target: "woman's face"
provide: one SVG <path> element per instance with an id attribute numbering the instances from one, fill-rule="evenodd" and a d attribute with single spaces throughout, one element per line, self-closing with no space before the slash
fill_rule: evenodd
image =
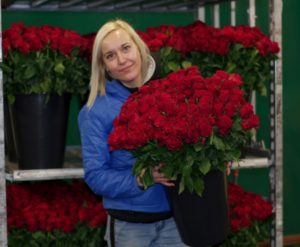
<path id="1" fill-rule="evenodd" d="M 126 86 L 131 88 L 136 87 L 140 87 L 142 84 L 142 67 L 141 56 L 138 48 L 127 32 L 121 29 L 109 33 L 103 40 L 102 47 L 103 60 L 106 70 L 112 78 L 116 79 L 120 81 Z"/>

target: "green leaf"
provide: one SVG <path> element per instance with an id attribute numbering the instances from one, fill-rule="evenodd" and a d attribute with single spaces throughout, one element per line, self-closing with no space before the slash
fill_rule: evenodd
<path id="1" fill-rule="evenodd" d="M 35 75 L 36 71 L 34 67 L 32 66 L 27 66 L 24 74 L 24 80 L 26 80 L 30 79 Z"/>
<path id="2" fill-rule="evenodd" d="M 186 166 L 191 168 L 191 167 L 194 163 L 195 160 L 193 156 L 191 155 L 187 155 L 186 160 L 187 164 L 186 162 Z"/>
<path id="3" fill-rule="evenodd" d="M 194 185 L 192 177 L 190 175 L 188 176 L 184 176 L 185 184 L 189 191 L 190 192 L 192 193 L 194 189 Z"/>
<path id="4" fill-rule="evenodd" d="M 142 178 L 142 181 L 144 185 L 145 190 L 146 189 L 150 186 L 154 184 L 153 178 L 152 175 L 152 168 L 147 167 L 145 172 Z"/>
<path id="5" fill-rule="evenodd" d="M 183 66 L 181 67 L 185 69 L 191 66 L 192 66 L 192 62 L 188 61 L 184 60 L 186 61 L 184 61 L 180 64 Z"/>
<path id="6" fill-rule="evenodd" d="M 196 193 L 200 196 L 202 196 L 204 189 L 205 185 L 204 187 L 204 182 L 202 178 L 200 177 L 196 177 L 194 180 L 194 188 Z"/>
<path id="7" fill-rule="evenodd" d="M 207 159 L 203 160 L 200 164 L 199 169 L 203 175 L 207 174 L 210 170 L 211 168 L 211 164 L 209 160 L 210 159 Z"/>
<path id="8" fill-rule="evenodd" d="M 228 63 L 226 70 L 228 73 L 233 73 L 236 69 L 236 64 L 232 63 Z"/>
<path id="9" fill-rule="evenodd" d="M 185 178 L 181 177 L 179 187 L 179 192 L 177 193 L 181 194 L 184 190 L 185 188 L 185 184 L 184 179 Z"/>
<path id="10" fill-rule="evenodd" d="M 196 152 L 200 152 L 203 148 L 203 145 L 201 143 L 197 143 L 193 145 L 194 149 Z"/>
<path id="11" fill-rule="evenodd" d="M 65 70 L 65 67 L 62 62 L 58 63 L 57 63 L 54 68 L 54 71 L 60 74 L 63 74 Z"/>
<path id="12" fill-rule="evenodd" d="M 163 166 L 161 170 L 162 170 L 162 171 L 165 175 L 167 178 L 172 178 L 174 173 L 174 167 L 173 165 L 169 165 L 167 164 Z"/>
<path id="13" fill-rule="evenodd" d="M 186 165 L 183 167 L 182 173 L 184 177 L 189 177 L 192 173 L 192 166 Z"/>
<path id="14" fill-rule="evenodd" d="M 180 68 L 180 66 L 174 62 L 173 61 L 169 61 L 171 62 L 168 62 L 167 67 L 172 71 L 178 71 Z"/>
<path id="15" fill-rule="evenodd" d="M 163 57 L 167 56 L 171 53 L 172 49 L 171 47 L 165 47 L 161 49 L 162 57 Z"/>
<path id="16" fill-rule="evenodd" d="M 213 143 L 217 150 L 219 150 L 224 151 L 225 149 L 225 145 L 222 139 L 216 136 L 214 136 L 213 141 Z"/>
<path id="17" fill-rule="evenodd" d="M 135 175 L 140 176 L 141 173 L 143 168 L 144 167 L 142 162 L 139 162 L 139 159 L 136 159 L 134 166 L 132 170 L 132 175 Z"/>

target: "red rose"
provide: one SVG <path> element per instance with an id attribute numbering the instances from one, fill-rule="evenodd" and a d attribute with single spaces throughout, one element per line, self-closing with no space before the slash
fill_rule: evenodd
<path id="1" fill-rule="evenodd" d="M 169 150 L 178 150 L 182 147 L 182 143 L 179 138 L 173 137 L 169 136 L 171 137 L 165 139 L 163 143 L 165 145 L 166 145 Z"/>
<path id="2" fill-rule="evenodd" d="M 146 42 L 149 48 L 152 52 L 156 52 L 163 47 L 164 44 L 162 40 L 156 39 L 151 39 L 153 40 L 148 40 L 150 41 Z"/>
<path id="3" fill-rule="evenodd" d="M 224 115 L 219 117 L 216 124 L 217 124 L 218 128 L 218 133 L 221 135 L 226 135 L 228 133 L 232 126 L 233 122 L 231 118 L 226 115 Z"/>
<path id="4" fill-rule="evenodd" d="M 247 130 L 253 128 L 258 128 L 259 124 L 259 117 L 256 115 L 251 115 L 249 118 L 245 119 L 243 119 L 241 124 L 243 128 L 243 129 Z"/>
<path id="5" fill-rule="evenodd" d="M 240 116 L 243 118 L 249 117 L 248 116 L 253 114 L 253 106 L 248 102 L 244 104 L 240 110 Z"/>

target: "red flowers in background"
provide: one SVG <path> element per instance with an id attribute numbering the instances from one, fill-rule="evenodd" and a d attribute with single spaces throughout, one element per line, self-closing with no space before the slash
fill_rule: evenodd
<path id="1" fill-rule="evenodd" d="M 49 46 L 51 49 L 56 50 L 63 54 L 67 56 L 71 53 L 74 48 L 80 48 L 85 50 L 87 45 L 87 40 L 83 38 L 77 33 L 74 31 L 52 26 L 47 25 L 39 26 L 30 26 L 26 27 L 23 23 L 14 23 L 11 27 L 3 32 L 3 42 L 4 56 L 7 57 L 9 49 L 17 50 L 22 53 L 25 54 L 32 52 L 40 51 Z"/>
<path id="2" fill-rule="evenodd" d="M 152 184 L 151 169 L 160 162 L 164 163 L 163 171 L 169 177 L 173 179 L 182 174 L 181 183 L 181 191 L 186 185 L 190 191 L 195 190 L 200 196 L 204 188 L 202 177 L 212 169 L 225 169 L 225 164 L 229 161 L 239 159 L 241 145 L 246 142 L 251 128 L 257 128 L 259 123 L 258 116 L 254 114 L 252 106 L 244 99 L 243 92 L 240 88 L 242 84 L 241 78 L 236 74 L 229 74 L 223 71 L 219 71 L 211 77 L 203 79 L 196 66 L 172 73 L 165 78 L 150 82 L 142 87 L 139 91 L 131 95 L 122 107 L 119 117 L 114 122 L 114 129 L 109 138 L 110 150 L 123 149 L 131 150 L 136 157 L 134 172 L 139 175 L 144 167 L 147 171 L 143 177 L 146 187 Z"/>
<path id="3" fill-rule="evenodd" d="M 146 32 L 139 32 L 140 35 L 150 48 L 151 52 L 158 52 L 160 59 L 160 73 L 162 78 L 171 72 L 176 71 L 181 68 L 185 68 L 184 64 L 188 63 L 199 67 L 204 77 L 212 76 L 218 70 L 223 70 L 229 73 L 236 73 L 240 75 L 244 83 L 242 87 L 246 97 L 250 98 L 252 90 L 255 90 L 262 95 L 267 95 L 267 89 L 266 85 L 271 78 L 271 62 L 277 59 L 276 53 L 280 51 L 277 43 L 270 40 L 268 36 L 262 33 L 258 27 L 240 26 L 226 26 L 222 28 L 217 28 L 207 25 L 199 20 L 189 25 L 178 27 L 171 25 L 164 25 L 148 28 Z"/>
<path id="4" fill-rule="evenodd" d="M 46 181 L 44 182 L 25 184 L 11 184 L 7 186 L 7 196 L 8 224 L 9 230 L 16 229 L 26 229 L 32 232 L 39 231 L 51 232 L 55 229 L 59 229 L 64 232 L 68 233 L 72 231 L 78 223 L 86 223 L 87 227 L 103 227 L 106 221 L 107 214 L 101 203 L 101 199 L 93 194 L 88 188 L 84 182 L 80 181 L 69 183 L 57 181 Z M 238 185 L 229 183 L 228 186 L 228 198 L 231 227 L 231 231 L 235 232 L 251 226 L 256 221 L 262 222 L 269 218 L 272 214 L 272 205 L 257 194 L 246 191 Z"/>
<path id="5" fill-rule="evenodd" d="M 3 61 L 0 65 L 3 71 L 4 77 L 4 95 L 10 103 L 14 102 L 16 94 L 21 94 L 44 93 L 61 95 L 64 93 L 70 93 L 74 95 L 83 95 L 88 91 L 89 73 L 89 64 L 85 57 L 88 49 L 88 40 L 82 37 L 77 32 L 53 26 L 46 25 L 40 26 L 26 26 L 21 23 L 13 23 L 11 27 L 3 32 L 3 43 L 4 57 Z"/>
<path id="6" fill-rule="evenodd" d="M 265 200 L 259 195 L 251 192 L 247 192 L 239 186 L 235 184 L 229 184 L 228 189 L 229 211 L 230 214 L 231 230 L 233 232 L 249 227 L 256 221 L 264 221 L 269 218 L 272 214 L 272 207 L 271 203 Z"/>
<path id="7" fill-rule="evenodd" d="M 236 43 L 241 44 L 245 47 L 256 47 L 263 56 L 270 53 L 277 53 L 279 50 L 278 43 L 270 41 L 269 37 L 262 33 L 259 28 L 246 26 L 228 26 L 221 28 L 217 28 L 207 25 L 199 20 L 189 25 L 182 27 L 176 27 L 172 25 L 160 25 L 162 26 L 148 28 L 146 32 L 138 32 L 153 52 L 157 51 L 165 46 L 169 46 L 181 52 L 186 53 L 193 51 L 215 53 L 222 55 L 227 54 L 231 44 Z"/>
<path id="8" fill-rule="evenodd" d="M 18 228 L 16 229 L 25 228 L 32 232 L 39 231 L 46 231 L 50 232 L 55 229 L 59 229 L 64 232 L 68 233 L 74 230 L 78 223 L 86 223 L 88 226 L 93 228 L 103 226 L 106 221 L 106 211 L 104 210 L 100 199 L 91 192 L 85 183 L 73 181 L 72 183 L 53 181 L 50 182 L 29 183 L 15 184 L 11 184 L 7 186 L 7 200 L 8 228 L 11 229 Z"/>

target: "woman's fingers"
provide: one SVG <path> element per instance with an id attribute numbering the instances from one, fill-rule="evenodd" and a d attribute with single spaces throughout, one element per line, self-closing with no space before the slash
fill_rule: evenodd
<path id="1" fill-rule="evenodd" d="M 143 187 L 143 184 L 141 179 L 144 175 L 146 170 L 145 168 L 143 169 L 142 170 L 139 176 L 136 177 L 136 180 L 139 187 Z"/>
<path id="2" fill-rule="evenodd" d="M 161 169 L 162 165 L 159 165 L 155 167 L 154 168 L 152 173 L 153 179 L 156 183 L 160 183 L 166 186 L 174 186 L 174 183 L 161 172 L 160 171 L 160 167 Z"/>
<path id="3" fill-rule="evenodd" d="M 160 163 L 152 169 L 152 173 L 153 181 L 156 183 L 160 183 L 166 186 L 172 187 L 173 185 L 174 187 L 174 181 L 173 181 L 166 177 L 165 176 L 160 170 L 163 166 L 164 164 L 162 163 Z M 137 178 L 136 177 L 138 186 L 143 186 L 142 180 L 141 179 L 144 175 L 146 171 L 146 169 L 143 169 L 140 174 Z"/>

